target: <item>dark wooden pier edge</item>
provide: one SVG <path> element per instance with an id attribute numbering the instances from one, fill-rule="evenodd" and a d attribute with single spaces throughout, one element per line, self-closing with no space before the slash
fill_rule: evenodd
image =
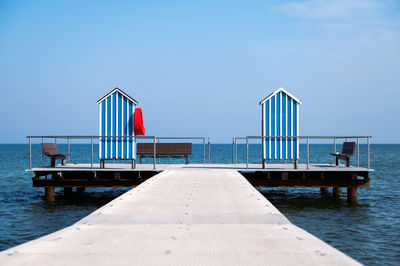
<path id="1" fill-rule="evenodd" d="M 255 187 L 320 187 L 322 195 L 329 195 L 329 188 L 332 188 L 332 195 L 336 198 L 341 198 L 342 188 L 347 188 L 347 200 L 350 202 L 357 202 L 357 188 L 369 187 L 370 183 L 369 173 L 371 170 L 360 168 L 343 168 L 337 169 L 334 167 L 324 166 L 312 166 L 313 170 L 299 169 L 294 170 L 285 168 L 269 170 L 267 169 L 247 168 L 243 165 L 197 165 L 193 164 L 185 165 L 160 165 L 156 170 L 139 166 L 135 169 L 132 169 L 128 163 L 125 168 L 114 168 L 121 167 L 121 164 L 109 168 L 104 169 L 98 168 L 91 169 L 84 165 L 80 165 L 48 168 L 40 168 L 32 169 L 34 176 L 32 180 L 34 187 L 45 187 L 45 199 L 51 202 L 55 200 L 54 188 L 63 188 L 66 195 L 71 194 L 72 188 L 76 188 L 78 192 L 82 192 L 85 188 L 102 187 L 134 187 L 155 175 L 171 167 L 217 169 L 232 169 L 236 170 L 241 174 Z"/>
<path id="2" fill-rule="evenodd" d="M 233 169 L 241 174 L 255 187 L 319 187 L 322 195 L 330 195 L 331 188 L 333 198 L 341 198 L 343 187 L 347 192 L 347 200 L 352 203 L 357 202 L 357 188 L 369 187 L 370 183 L 369 173 L 373 171 L 370 167 L 370 146 L 369 137 L 297 137 L 307 140 L 307 157 L 306 164 L 297 164 L 295 168 L 289 164 L 250 164 L 248 159 L 249 149 L 249 139 L 255 139 L 260 137 L 234 137 L 232 157 L 232 164 L 211 164 L 210 155 L 211 145 L 208 137 L 208 163 L 206 163 L 206 138 L 202 137 L 192 138 L 202 140 L 203 146 L 203 164 L 157 164 L 157 153 L 150 154 L 153 158 L 153 164 L 138 164 L 133 170 L 131 164 L 115 164 L 111 163 L 105 168 L 93 162 L 93 141 L 101 136 L 28 136 L 29 142 L 29 163 L 30 167 L 27 171 L 33 172 L 33 187 L 43 187 L 45 191 L 45 199 L 49 201 L 55 201 L 55 188 L 62 188 L 67 196 L 71 194 L 74 187 L 78 193 L 82 193 L 86 188 L 97 187 L 134 187 L 162 171 L 173 168 Z M 31 147 L 32 138 L 39 138 L 43 141 L 47 138 L 54 138 L 54 143 L 58 138 L 68 139 L 68 155 L 70 151 L 70 139 L 91 139 L 91 164 L 70 164 L 70 157 L 67 164 L 45 166 L 42 157 L 42 167 L 32 168 Z M 353 138 L 357 140 L 356 166 L 346 167 L 342 165 L 328 164 L 310 164 L 309 159 L 309 141 L 313 138 L 334 138 L 334 152 L 336 152 L 336 141 L 342 138 L 346 140 Z M 366 138 L 368 145 L 367 168 L 360 167 L 359 138 Z M 237 143 L 238 139 L 246 139 L 246 164 L 237 164 Z M 152 148 L 162 147 L 158 144 L 162 139 L 180 139 L 179 137 L 163 138 L 152 137 L 145 137 L 153 141 L 148 146 Z M 186 148 L 182 154 L 187 155 L 191 154 L 191 149 Z M 181 139 L 191 139 L 186 137 Z"/>

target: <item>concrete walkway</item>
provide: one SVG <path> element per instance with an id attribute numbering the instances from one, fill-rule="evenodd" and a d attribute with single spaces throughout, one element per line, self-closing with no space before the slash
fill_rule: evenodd
<path id="1" fill-rule="evenodd" d="M 356 265 L 356 261 L 291 223 L 240 174 L 236 170 L 220 169 L 175 169 L 165 171 L 153 177 L 134 189 L 127 192 L 70 227 L 4 251 L 0 253 L 0 265 L 181 265 Z"/>

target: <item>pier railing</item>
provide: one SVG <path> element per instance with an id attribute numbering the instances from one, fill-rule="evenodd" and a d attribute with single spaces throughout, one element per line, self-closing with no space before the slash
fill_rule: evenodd
<path id="1" fill-rule="evenodd" d="M 310 140 L 316 139 L 319 140 L 329 140 L 333 141 L 333 153 L 336 153 L 337 144 L 337 140 L 342 140 L 347 141 L 350 139 L 356 139 L 356 149 L 357 163 L 357 167 L 360 167 L 360 140 L 367 140 L 367 168 L 370 169 L 370 140 L 373 136 L 247 136 L 245 137 L 234 137 L 232 140 L 232 163 L 235 164 L 237 163 L 237 144 L 238 140 L 245 140 L 246 144 L 246 168 L 248 168 L 249 162 L 249 140 L 254 139 L 259 139 L 261 140 L 266 139 L 289 140 L 306 140 L 306 158 L 307 170 L 309 169 L 310 163 Z"/>
<path id="2" fill-rule="evenodd" d="M 208 147 L 208 163 L 210 163 L 210 155 L 211 157 L 210 148 L 211 145 L 209 137 L 168 137 L 146 136 L 27 136 L 29 143 L 29 169 L 32 169 L 32 139 L 40 139 L 43 144 L 45 139 L 54 139 L 54 143 L 57 143 L 57 140 L 61 139 L 63 140 L 67 140 L 67 153 L 70 154 L 71 149 L 70 145 L 72 140 L 90 140 L 91 150 L 91 168 L 93 168 L 94 162 L 94 140 L 100 140 L 109 138 L 112 140 L 131 139 L 135 141 L 140 140 L 152 140 L 154 149 L 153 156 L 153 168 L 156 169 L 156 143 L 160 143 L 160 140 L 201 140 L 203 147 L 203 164 L 206 164 L 206 143 Z M 44 165 L 44 155 L 42 152 L 42 168 Z M 68 161 L 70 164 L 70 155 L 68 155 Z"/>

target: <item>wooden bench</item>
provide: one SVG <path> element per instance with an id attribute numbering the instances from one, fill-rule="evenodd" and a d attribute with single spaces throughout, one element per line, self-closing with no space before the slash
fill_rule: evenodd
<path id="1" fill-rule="evenodd" d="M 186 164 L 188 164 L 188 156 L 192 154 L 192 143 L 156 143 L 156 158 L 186 158 Z M 142 163 L 142 158 L 154 158 L 154 143 L 137 143 L 137 151 L 136 153 L 139 157 L 139 163 Z"/>
<path id="2" fill-rule="evenodd" d="M 61 164 L 65 166 L 65 162 L 66 156 L 72 154 L 70 153 L 62 154 L 58 151 L 56 143 L 42 143 L 41 145 L 43 154 L 50 158 L 51 162 L 51 167 L 55 167 L 56 163 L 56 160 L 61 160 Z"/>
<path id="3" fill-rule="evenodd" d="M 346 167 L 349 167 L 350 165 L 350 157 L 354 154 L 355 148 L 355 142 L 345 142 L 343 143 L 342 152 L 340 153 L 330 153 L 330 155 L 335 156 L 335 165 L 338 166 L 339 164 L 339 160 L 345 160 L 346 162 Z"/>

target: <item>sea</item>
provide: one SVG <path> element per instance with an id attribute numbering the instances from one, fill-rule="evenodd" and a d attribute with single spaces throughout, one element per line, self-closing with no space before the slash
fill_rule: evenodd
<path id="1" fill-rule="evenodd" d="M 400 265 L 400 144 L 370 144 L 370 166 L 375 170 L 370 175 L 370 188 L 358 188 L 358 202 L 354 204 L 347 204 L 345 188 L 340 201 L 328 196 L 321 196 L 319 188 L 258 188 L 260 192 L 280 210 L 290 221 L 365 265 Z M 56 202 L 45 202 L 44 197 L 44 188 L 32 188 L 32 173 L 25 170 L 29 167 L 29 144 L 0 144 L 0 251 L 40 237 L 71 225 L 125 192 L 132 188 L 89 188 L 80 196 L 74 194 L 70 197 L 64 197 L 63 189 L 56 189 Z M 333 157 L 328 154 L 334 149 L 332 144 L 310 144 L 309 149 L 310 163 L 333 163 Z M 232 163 L 232 144 L 210 144 L 210 163 Z M 70 163 L 91 162 L 91 145 L 83 143 L 70 144 L 71 157 Z M 50 164 L 48 160 L 42 161 L 40 144 L 34 143 L 32 147 L 32 168 Z M 206 144 L 206 153 L 203 157 L 203 144 L 193 144 L 193 154 L 189 160 L 193 163 L 203 163 L 204 156 L 208 160 L 208 148 Z M 249 144 L 249 163 L 261 163 L 261 144 Z M 367 145 L 360 144 L 359 166 L 367 167 Z M 246 146 L 238 143 L 237 152 L 237 163 L 245 163 L 246 155 Z M 306 163 L 306 145 L 300 143 L 300 163 Z M 160 163 L 184 163 L 183 159 L 161 159 Z M 98 164 L 97 145 L 94 145 L 94 162 Z M 60 143 L 58 148 L 63 152 L 67 151 L 67 145 Z M 356 154 L 351 160 L 352 166 L 358 162 Z M 143 163 L 153 163 L 150 158 Z M 341 149 L 339 144 L 337 150 Z"/>

